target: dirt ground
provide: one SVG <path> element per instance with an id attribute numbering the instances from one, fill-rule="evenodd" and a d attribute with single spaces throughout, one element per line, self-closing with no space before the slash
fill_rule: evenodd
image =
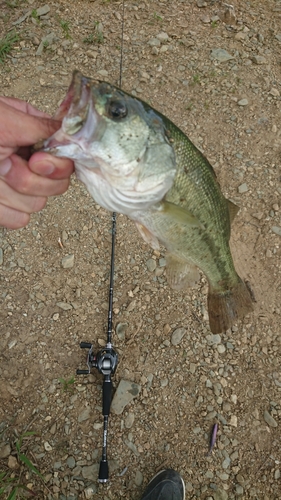
<path id="1" fill-rule="evenodd" d="M 0 230 L 0 318 L 1 322 L 0 409 L 0 488 L 6 488 L 0 498 L 9 498 L 8 478 L 27 486 L 41 499 L 139 499 L 144 488 L 156 471 L 170 466 L 181 473 L 186 483 L 186 499 L 222 500 L 233 499 L 280 500 L 281 496 L 281 438 L 280 306 L 281 183 L 280 162 L 281 140 L 280 113 L 281 95 L 281 2 L 276 0 L 234 1 L 234 11 L 219 1 L 200 0 L 172 1 L 125 1 L 122 85 L 125 90 L 146 101 L 174 121 L 207 156 L 216 171 L 223 193 L 241 208 L 232 228 L 232 246 L 237 270 L 251 285 L 256 300 L 254 312 L 225 333 L 214 337 L 209 329 L 206 307 L 206 279 L 202 276 L 200 284 L 185 292 L 172 292 L 165 279 L 164 251 L 154 252 L 141 240 L 133 223 L 120 214 L 117 220 L 116 263 L 114 297 L 114 327 L 113 342 L 119 354 L 119 363 L 114 379 L 114 388 L 123 379 L 140 384 L 140 394 L 120 413 L 110 415 L 108 439 L 110 482 L 105 486 L 96 483 L 102 444 L 102 378 L 95 370 L 89 377 L 76 375 L 76 368 L 85 368 L 85 353 L 78 347 L 81 340 L 92 342 L 97 350 L 105 343 L 106 337 L 111 240 L 111 215 L 96 204 L 74 176 L 67 194 L 49 201 L 45 210 L 33 216 L 29 226 L 17 231 Z M 54 113 L 65 94 L 74 69 L 117 85 L 119 80 L 122 15 L 122 3 L 118 1 L 63 1 L 9 0 L 0 4 L 0 38 L 13 30 L 19 36 L 0 68 L 1 94 L 25 99 L 43 111 Z M 43 481 L 18 459 L 15 443 L 20 435 L 32 431 L 23 441 L 22 450 L 44 477 Z M 207 456 L 211 428 L 215 422 L 219 423 L 217 442 L 212 454 Z M 73 267 L 62 268 L 62 258 L 74 254 Z M 184 328 L 184 336 L 175 346 L 173 331 Z M 46 5 L 45 12 L 35 10 Z"/>

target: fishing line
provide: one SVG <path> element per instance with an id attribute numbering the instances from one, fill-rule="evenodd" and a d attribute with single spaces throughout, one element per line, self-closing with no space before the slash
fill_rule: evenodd
<path id="1" fill-rule="evenodd" d="M 119 84 L 120 90 L 122 86 L 122 82 L 123 64 L 123 51 L 124 33 L 124 15 L 125 9 L 124 0 L 122 0 L 122 15 L 121 34 L 121 38 L 120 57 L 120 65 L 119 80 Z"/>
<path id="2" fill-rule="evenodd" d="M 104 417 L 103 430 L 102 456 L 100 463 L 98 481 L 101 483 L 107 483 L 109 476 L 109 471 L 107 455 L 108 422 L 112 396 L 112 382 L 111 378 L 116 370 L 118 362 L 118 356 L 112 345 L 113 304 L 114 269 L 115 248 L 116 234 L 116 212 L 112 213 L 112 233 L 111 256 L 110 272 L 109 295 L 108 317 L 107 336 L 107 342 L 105 347 L 95 355 L 93 351 L 93 344 L 85 342 L 79 343 L 82 349 L 88 349 L 87 362 L 87 370 L 76 370 L 76 374 L 89 374 L 92 368 L 96 368 L 104 376 L 103 383 L 103 408 L 102 412 Z M 122 0 L 122 14 L 120 60 L 119 85 L 121 89 L 122 83 L 123 55 L 124 25 L 124 0 Z"/>

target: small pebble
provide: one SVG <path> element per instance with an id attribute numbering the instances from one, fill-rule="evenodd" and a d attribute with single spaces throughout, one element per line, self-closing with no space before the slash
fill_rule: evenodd
<path id="1" fill-rule="evenodd" d="M 135 417 L 134 413 L 130 412 L 129 412 L 125 419 L 125 427 L 127 428 L 131 428 L 133 425 Z"/>
<path id="2" fill-rule="evenodd" d="M 264 56 L 256 55 L 252 57 L 253 62 L 258 65 L 266 64 L 267 61 L 265 57 Z"/>
<path id="3" fill-rule="evenodd" d="M 62 258 L 61 263 L 62 267 L 65 269 L 72 268 L 74 265 L 74 254 L 70 254 Z"/>
<path id="4" fill-rule="evenodd" d="M 50 8 L 47 4 L 43 6 L 38 8 L 37 10 L 36 8 L 36 12 L 39 17 L 44 15 L 48 13 L 50 10 Z"/>
<path id="5" fill-rule="evenodd" d="M 120 341 L 121 340 L 125 340 L 125 336 L 126 330 L 128 326 L 128 324 L 126 323 L 118 323 L 116 327 L 116 333 Z"/>
<path id="6" fill-rule="evenodd" d="M 7 464 L 10 469 L 14 469 L 14 470 L 19 468 L 20 466 L 16 458 L 17 457 L 15 457 L 11 455 L 10 454 L 8 458 L 8 462 Z"/>
<path id="7" fill-rule="evenodd" d="M 242 106 L 247 106 L 249 102 L 248 103 L 248 99 L 244 98 L 240 100 L 237 102 L 238 105 L 244 107 Z"/>
<path id="8" fill-rule="evenodd" d="M 3 459 L 8 457 L 11 451 L 11 448 L 10 444 L 1 444 L 0 449 L 0 459 Z"/>
<path id="9" fill-rule="evenodd" d="M 236 487 L 236 494 L 240 496 L 243 495 L 244 491 L 244 488 L 239 484 L 237 484 Z"/>
<path id="10" fill-rule="evenodd" d="M 226 347 L 222 344 L 219 344 L 217 347 L 217 351 L 221 354 L 222 354 L 226 351 Z"/>
<path id="11" fill-rule="evenodd" d="M 87 420 L 90 418 L 92 411 L 93 410 L 89 407 L 86 407 L 78 416 L 78 421 L 79 423 Z"/>
<path id="12" fill-rule="evenodd" d="M 277 425 L 278 425 L 276 421 L 270 414 L 266 409 L 264 412 L 264 419 L 267 424 L 271 427 L 277 427 Z"/>
<path id="13" fill-rule="evenodd" d="M 229 54 L 226 50 L 222 49 L 214 49 L 212 50 L 211 51 L 211 58 L 219 61 L 220 62 L 225 62 L 235 58 Z"/>
<path id="14" fill-rule="evenodd" d="M 213 497 L 213 499 L 216 500 L 228 500 L 228 493 L 226 491 L 219 488 L 217 488 L 215 492 L 214 490 Z"/>
<path id="15" fill-rule="evenodd" d="M 68 235 L 66 231 L 64 229 L 62 232 L 62 238 L 61 238 L 63 243 L 65 243 L 67 241 L 68 237 Z"/>
<path id="16" fill-rule="evenodd" d="M 71 469 L 73 469 L 74 468 L 76 464 L 75 460 L 73 456 L 69 456 L 67 459 L 67 463 L 66 461 L 68 467 Z"/>
<path id="17" fill-rule="evenodd" d="M 247 38 L 247 34 L 243 32 L 239 32 L 235 34 L 234 38 L 237 40 L 241 41 L 246 39 Z"/>
<path id="18" fill-rule="evenodd" d="M 82 475 L 84 479 L 88 479 L 92 481 L 96 479 L 98 474 L 99 467 L 99 463 L 88 466 L 86 466 L 82 467 Z"/>
<path id="19" fill-rule="evenodd" d="M 190 363 L 189 368 L 190 373 L 193 374 L 194 374 L 197 368 L 197 365 L 194 363 Z"/>
<path id="20" fill-rule="evenodd" d="M 225 469 L 229 468 L 231 461 L 229 457 L 227 457 L 222 463 L 222 468 Z"/>
<path id="21" fill-rule="evenodd" d="M 280 96 L 280 92 L 277 90 L 279 89 L 273 88 L 269 91 L 269 94 L 275 97 L 279 97 Z"/>
<path id="22" fill-rule="evenodd" d="M 191 492 L 193 491 L 193 486 L 191 482 L 187 482 L 185 485 L 186 491 L 190 493 Z"/>
<path id="23" fill-rule="evenodd" d="M 207 336 L 207 340 L 209 345 L 218 344 L 220 344 L 221 340 L 221 336 L 218 334 L 211 334 Z"/>
<path id="24" fill-rule="evenodd" d="M 248 191 L 248 187 L 246 183 L 241 184 L 238 188 L 238 191 L 241 195 L 242 194 Z"/>
<path id="25" fill-rule="evenodd" d="M 52 451 L 53 449 L 51 445 L 46 441 L 45 443 L 44 441 L 44 447 L 46 451 Z"/>
<path id="26" fill-rule="evenodd" d="M 152 38 L 148 41 L 148 45 L 152 46 L 153 47 L 160 47 L 161 43 L 159 39 L 157 38 Z"/>
<path id="27" fill-rule="evenodd" d="M 179 344 L 186 333 L 187 330 L 184 328 L 177 328 L 173 333 L 171 337 L 171 344 L 175 346 Z"/>
<path id="28" fill-rule="evenodd" d="M 237 427 L 237 416 L 235 415 L 231 415 L 229 425 L 234 426 L 232 427 Z"/>
<path id="29" fill-rule="evenodd" d="M 86 500 L 91 500 L 97 492 L 97 488 L 96 485 L 94 485 L 87 487 L 84 491 L 84 495 Z M 74 497 L 73 498 L 74 500 Z"/>
<path id="30" fill-rule="evenodd" d="M 11 349 L 17 344 L 17 340 L 15 339 L 14 339 L 8 343 L 8 348 Z"/>
<path id="31" fill-rule="evenodd" d="M 238 459 L 239 455 L 237 451 L 233 452 L 230 456 L 231 460 L 234 461 Z"/>
<path id="32" fill-rule="evenodd" d="M 274 233 L 280 236 L 281 236 L 281 227 L 277 226 L 274 226 L 271 228 Z"/>
<path id="33" fill-rule="evenodd" d="M 206 16 L 201 16 L 200 18 L 203 23 L 205 24 L 209 24 L 211 21 L 210 16 L 208 15 L 204 15 Z"/>
<path id="34" fill-rule="evenodd" d="M 104 69 L 100 69 L 102 70 L 98 70 L 97 73 L 103 77 L 107 77 L 108 75 L 108 71 Z"/>
<path id="35" fill-rule="evenodd" d="M 100 422 L 96 422 L 93 424 L 93 428 L 96 430 L 98 430 L 102 428 L 103 426 L 104 425 Z"/>
<path id="36" fill-rule="evenodd" d="M 73 309 L 72 305 L 68 303 L 64 302 L 57 302 L 56 305 L 58 307 L 65 311 Z"/>
<path id="37" fill-rule="evenodd" d="M 233 404 L 234 402 L 235 406 L 237 402 L 237 395 L 235 394 L 231 394 L 230 398 Z"/>
<path id="38" fill-rule="evenodd" d="M 141 471 L 137 470 L 135 474 L 135 478 L 134 481 L 136 485 L 137 487 L 138 485 L 138 487 L 142 485 L 143 479 L 143 473 L 142 475 Z"/>
<path id="39" fill-rule="evenodd" d="M 165 32 L 160 32 L 160 33 L 156 35 L 156 37 L 159 41 L 160 39 L 160 42 L 164 42 L 168 40 L 169 38 L 168 34 Z"/>
<path id="40" fill-rule="evenodd" d="M 219 478 L 223 481 L 227 481 L 229 478 L 229 474 L 225 473 L 222 473 L 218 472 L 216 473 Z"/>
<path id="41" fill-rule="evenodd" d="M 148 259 L 146 263 L 147 269 L 151 272 L 153 272 L 156 268 L 156 261 L 153 259 Z"/>

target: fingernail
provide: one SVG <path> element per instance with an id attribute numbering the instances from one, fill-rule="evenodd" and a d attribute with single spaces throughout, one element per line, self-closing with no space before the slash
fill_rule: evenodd
<path id="1" fill-rule="evenodd" d="M 11 169 L 12 163 L 10 159 L 11 158 L 7 158 L 1 161 L 0 162 L 0 176 L 5 176 L 9 171 Z"/>
<path id="2" fill-rule="evenodd" d="M 39 161 L 41 162 L 37 162 L 33 163 L 32 168 L 33 172 L 35 169 L 37 174 L 38 173 L 40 175 L 46 175 L 46 176 L 51 174 L 55 171 L 55 167 L 52 163 L 44 161 Z"/>

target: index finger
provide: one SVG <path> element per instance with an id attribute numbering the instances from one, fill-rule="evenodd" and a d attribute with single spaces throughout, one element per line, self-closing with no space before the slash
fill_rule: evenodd
<path id="1" fill-rule="evenodd" d="M 20 99 L 9 97 L 0 96 L 0 101 L 7 104 L 12 107 L 27 114 L 28 114 L 39 117 L 46 117 L 50 118 L 52 116 L 36 108 L 29 103 Z"/>
<path id="2" fill-rule="evenodd" d="M 5 121 L 0 119 L 0 130 L 1 146 L 5 147 L 16 148 L 31 145 L 50 136 L 61 127 L 61 121 L 53 120 L 45 116 L 36 116 L 27 113 L 12 106 L 0 99 L 0 115 L 5 116 Z"/>

